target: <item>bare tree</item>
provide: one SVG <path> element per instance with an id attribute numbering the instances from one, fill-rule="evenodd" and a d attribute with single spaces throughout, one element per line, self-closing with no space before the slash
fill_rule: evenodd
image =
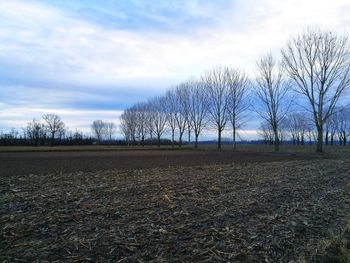
<path id="1" fill-rule="evenodd" d="M 187 82 L 188 90 L 188 97 L 189 101 L 188 106 L 189 107 L 188 111 L 189 123 L 191 128 L 194 132 L 195 138 L 195 148 L 198 148 L 198 138 L 200 134 L 204 128 L 206 123 L 205 120 L 206 114 L 207 116 L 208 109 L 206 105 L 207 98 L 207 94 L 203 82 L 197 81 L 191 81 L 193 80 Z"/>
<path id="2" fill-rule="evenodd" d="M 16 139 L 18 137 L 19 131 L 17 129 L 13 128 L 12 127 L 9 133 L 9 135 L 12 139 Z"/>
<path id="3" fill-rule="evenodd" d="M 187 126 L 188 120 L 188 102 L 187 104 L 188 97 L 188 93 L 187 84 L 183 83 L 179 85 L 175 88 L 174 96 L 175 94 L 175 115 L 174 115 L 178 130 L 179 134 L 179 147 L 183 146 L 182 145 L 182 141 L 183 135 Z"/>
<path id="4" fill-rule="evenodd" d="M 128 121 L 124 112 L 120 117 L 120 128 L 121 132 L 124 136 L 124 140 L 125 140 L 128 146 L 130 145 L 131 133 L 130 127 L 128 123 Z"/>
<path id="5" fill-rule="evenodd" d="M 257 99 L 257 106 L 254 107 L 258 114 L 270 125 L 273 131 L 274 135 L 274 145 L 275 151 L 278 151 L 280 142 L 279 133 L 279 126 L 286 114 L 289 106 L 285 101 L 287 94 L 287 86 L 284 81 L 282 71 L 280 67 L 276 63 L 273 58 L 271 54 L 261 58 L 257 63 L 257 67 L 256 86 L 254 91 Z"/>
<path id="6" fill-rule="evenodd" d="M 350 135 L 350 110 L 344 107 L 343 107 L 338 110 L 333 119 L 336 121 L 336 130 L 338 134 L 339 144 L 344 146 L 347 144 L 348 138 Z"/>
<path id="7" fill-rule="evenodd" d="M 217 131 L 218 137 L 218 149 L 221 149 L 221 137 L 223 130 L 224 130 L 228 120 L 229 94 L 229 88 L 226 82 L 226 76 L 225 69 L 221 67 L 218 67 L 214 69 L 205 73 L 201 78 L 202 81 L 205 86 L 205 89 L 207 93 L 207 104 L 209 121 L 212 123 Z"/>
<path id="8" fill-rule="evenodd" d="M 258 133 L 263 139 L 265 144 L 273 144 L 274 137 L 274 133 L 272 129 L 270 124 L 264 120 L 260 125 L 260 127 Z"/>
<path id="9" fill-rule="evenodd" d="M 297 116 L 293 114 L 294 115 L 288 115 L 283 121 L 284 126 L 288 131 L 290 135 L 294 145 L 296 145 L 299 134 L 298 120 Z"/>
<path id="10" fill-rule="evenodd" d="M 115 123 L 111 122 L 106 122 L 105 121 L 104 126 L 105 131 L 103 132 L 107 137 L 109 141 L 112 141 L 113 137 L 113 135 L 114 135 L 116 131 L 116 127 Z"/>
<path id="11" fill-rule="evenodd" d="M 65 125 L 63 121 L 61 119 L 57 114 L 46 114 L 42 117 L 46 124 L 47 129 L 51 136 L 51 146 L 54 144 L 55 136 L 60 133 L 64 133 Z"/>
<path id="12" fill-rule="evenodd" d="M 138 139 L 138 143 L 144 146 L 145 139 L 147 131 L 147 107 L 146 103 L 137 103 L 133 108 L 135 109 L 136 117 L 136 131 Z"/>
<path id="13" fill-rule="evenodd" d="M 96 120 L 92 122 L 91 129 L 99 144 L 103 139 L 103 137 L 105 133 L 105 123 L 101 120 Z"/>
<path id="14" fill-rule="evenodd" d="M 190 121 L 190 93 L 191 85 L 192 81 L 188 81 L 184 83 L 184 86 L 182 94 L 182 98 L 184 110 L 184 114 L 186 119 L 187 131 L 188 137 L 187 141 L 190 146 L 191 142 L 191 133 L 193 130 Z"/>
<path id="15" fill-rule="evenodd" d="M 25 137 L 31 138 L 30 139 L 33 145 L 38 146 L 40 143 L 40 141 L 46 138 L 46 128 L 44 124 L 34 119 L 32 121 L 28 123 L 25 129 Z"/>
<path id="16" fill-rule="evenodd" d="M 340 115 L 335 112 L 333 112 L 333 113 L 326 121 L 325 119 L 324 128 L 324 133 L 325 144 L 328 145 L 328 144 L 332 145 L 334 144 L 334 140 L 337 132 L 338 122 L 338 118 L 339 116 Z"/>
<path id="17" fill-rule="evenodd" d="M 286 129 L 287 131 L 284 121 L 280 121 L 282 122 L 280 123 L 278 133 L 280 145 L 282 145 L 286 139 L 287 138 L 287 134 Z"/>
<path id="18" fill-rule="evenodd" d="M 9 143 L 10 145 L 15 144 L 16 139 L 18 139 L 18 137 L 19 133 L 17 129 L 13 128 L 12 127 L 8 133 L 4 133 L 1 129 L 0 132 L 0 140 L 2 140 L 6 143 Z"/>
<path id="19" fill-rule="evenodd" d="M 169 125 L 171 132 L 171 139 L 172 145 L 174 148 L 175 140 L 175 131 L 177 124 L 176 117 L 177 105 L 175 93 L 174 89 L 171 89 L 167 91 L 165 95 L 165 103 L 166 105 L 165 110 L 167 117 L 167 121 Z"/>
<path id="20" fill-rule="evenodd" d="M 152 145 L 153 145 L 154 136 L 155 132 L 155 120 L 154 122 L 155 115 L 152 109 L 152 106 L 149 100 L 148 103 L 146 105 L 146 133 L 150 134 L 149 135 L 149 138 Z"/>
<path id="21" fill-rule="evenodd" d="M 323 32 L 319 30 L 309 30 L 304 33 L 290 40 L 285 49 L 282 50 L 283 62 L 283 66 L 296 87 L 296 91 L 301 94 L 307 99 L 317 132 L 317 152 L 322 152 L 324 123 L 332 114 L 334 109 L 345 90 L 349 88 L 350 84 L 350 63 L 348 38 L 344 36 L 338 36 L 331 32 Z"/>
<path id="22" fill-rule="evenodd" d="M 160 147 L 161 139 L 161 137 L 165 131 L 166 130 L 167 118 L 165 106 L 165 97 L 155 97 L 149 101 L 149 104 L 152 116 L 150 120 L 152 121 L 152 125 L 154 129 L 154 132 L 157 138 L 157 142 L 159 148 Z"/>
<path id="23" fill-rule="evenodd" d="M 284 121 L 283 121 L 287 130 L 291 137 L 294 145 L 296 144 L 300 145 L 298 144 L 304 145 L 305 141 L 305 138 L 309 122 L 308 118 L 306 116 L 307 113 L 303 112 L 298 112 L 287 115 Z"/>
<path id="24" fill-rule="evenodd" d="M 120 119 L 120 123 L 121 131 L 124 135 L 124 138 L 129 146 L 131 142 L 135 143 L 136 138 L 137 118 L 136 110 L 132 108 L 128 108 L 121 114 Z"/>
<path id="25" fill-rule="evenodd" d="M 309 143 L 309 145 L 312 145 L 313 141 L 316 141 L 317 139 L 317 135 L 314 128 L 314 125 L 309 125 L 308 124 L 306 133 Z"/>
<path id="26" fill-rule="evenodd" d="M 229 94 L 228 112 L 230 121 L 232 125 L 232 129 L 233 149 L 236 149 L 236 138 L 237 130 L 243 125 L 244 121 L 244 114 L 248 108 L 248 102 L 247 98 L 248 92 L 248 79 L 246 75 L 234 69 L 227 68 L 225 72 L 226 74 L 226 81 L 229 88 Z"/>

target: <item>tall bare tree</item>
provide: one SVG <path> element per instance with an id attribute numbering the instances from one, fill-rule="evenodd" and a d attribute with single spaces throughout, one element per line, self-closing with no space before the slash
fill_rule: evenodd
<path id="1" fill-rule="evenodd" d="M 149 101 L 150 109 L 152 114 L 152 118 L 151 119 L 153 123 L 152 125 L 154 128 L 154 132 L 157 138 L 157 143 L 159 148 L 161 143 L 161 138 L 165 131 L 166 130 L 167 118 L 165 106 L 165 97 L 155 97 Z"/>
<path id="2" fill-rule="evenodd" d="M 150 99 L 146 104 L 146 133 L 148 133 L 151 144 L 153 144 L 154 137 L 155 133 L 155 122 L 154 120 L 155 116 L 154 112 L 152 108 L 152 103 L 151 105 Z"/>
<path id="3" fill-rule="evenodd" d="M 271 125 L 265 120 L 262 122 L 261 123 L 258 132 L 258 133 L 263 139 L 265 144 L 273 144 L 274 138 L 274 133 L 271 128 Z"/>
<path id="4" fill-rule="evenodd" d="M 101 120 L 94 120 L 91 126 L 92 133 L 95 135 L 98 142 L 99 143 L 101 143 L 102 140 L 104 135 L 105 129 L 105 123 Z"/>
<path id="5" fill-rule="evenodd" d="M 57 114 L 44 114 L 42 118 L 45 122 L 46 123 L 46 127 L 51 136 L 50 137 L 51 143 L 51 147 L 54 143 L 55 137 L 57 134 L 64 133 L 65 125 L 63 121 L 61 119 Z"/>
<path id="6" fill-rule="evenodd" d="M 195 138 L 195 148 L 198 148 L 198 138 L 200 134 L 204 128 L 206 123 L 206 119 L 205 118 L 207 114 L 208 110 L 206 103 L 207 99 L 207 94 L 203 82 L 191 80 L 187 82 L 188 90 L 188 97 L 189 101 L 188 106 L 189 107 L 188 111 L 189 123 L 191 128 L 194 132 Z"/>
<path id="7" fill-rule="evenodd" d="M 329 145 L 327 144 L 333 145 L 337 130 L 338 122 L 338 117 L 340 115 L 335 112 L 325 121 L 324 126 L 324 140 L 326 145 Z"/>
<path id="8" fill-rule="evenodd" d="M 217 67 L 205 73 L 201 78 L 202 81 L 205 86 L 205 89 L 207 93 L 207 104 L 209 121 L 213 124 L 217 132 L 218 136 L 218 149 L 221 149 L 222 139 L 222 133 L 227 123 L 228 119 L 229 97 L 229 88 L 226 81 L 226 72 L 225 68 L 221 67 Z"/>
<path id="9" fill-rule="evenodd" d="M 257 99 L 257 105 L 254 107 L 258 114 L 270 125 L 272 130 L 274 134 L 274 147 L 275 151 L 278 151 L 280 142 L 279 133 L 279 126 L 281 122 L 287 113 L 288 105 L 285 100 L 287 95 L 287 86 L 284 81 L 282 71 L 278 64 L 276 63 L 271 54 L 270 54 L 263 57 L 257 61 L 257 68 L 256 83 L 254 91 Z"/>
<path id="10" fill-rule="evenodd" d="M 177 105 L 175 93 L 175 91 L 172 87 L 172 89 L 168 90 L 165 95 L 165 103 L 166 105 L 165 110 L 167 117 L 167 121 L 169 125 L 171 132 L 171 139 L 172 145 L 174 148 L 175 140 L 175 132 L 177 125 L 176 117 Z"/>
<path id="11" fill-rule="evenodd" d="M 140 143 L 143 147 L 144 145 L 145 139 L 147 131 L 147 107 L 146 103 L 138 103 L 132 108 L 135 108 L 136 116 L 136 131 L 138 139 L 139 145 Z"/>
<path id="12" fill-rule="evenodd" d="M 127 115 L 123 112 L 120 117 L 120 130 L 124 137 L 124 139 L 129 147 L 131 140 L 131 131 L 130 126 L 128 122 Z"/>
<path id="13" fill-rule="evenodd" d="M 44 124 L 39 121 L 38 121 L 35 119 L 32 120 L 32 121 L 28 123 L 25 129 L 25 137 L 28 137 L 31 141 L 32 145 L 39 146 L 40 142 L 46 139 L 46 136 L 47 130 Z"/>
<path id="14" fill-rule="evenodd" d="M 299 112 L 298 112 L 287 115 L 286 119 L 284 120 L 286 128 L 291 136 L 293 141 L 293 144 L 298 144 L 304 145 L 305 141 L 305 138 L 307 130 L 309 123 L 309 119 L 305 116 L 307 116 L 307 114 Z"/>
<path id="15" fill-rule="evenodd" d="M 336 130 L 338 134 L 339 144 L 344 146 L 347 144 L 348 138 L 350 135 L 350 111 L 349 109 L 345 107 L 341 107 L 337 112 L 333 118 L 336 123 Z"/>
<path id="16" fill-rule="evenodd" d="M 121 114 L 120 119 L 120 127 L 126 141 L 129 146 L 131 142 L 135 143 L 136 138 L 137 118 L 137 114 L 135 108 L 131 107 L 132 108 L 128 108 Z"/>
<path id="17" fill-rule="evenodd" d="M 230 121 L 232 125 L 232 129 L 233 149 L 236 149 L 236 140 L 237 130 L 243 125 L 244 121 L 245 113 L 249 106 L 248 99 L 248 79 L 246 75 L 242 73 L 235 69 L 227 68 L 225 72 L 226 76 L 226 81 L 229 88 L 229 93 L 228 112 Z"/>
<path id="18" fill-rule="evenodd" d="M 175 108 L 175 115 L 174 115 L 178 130 L 179 134 L 179 147 L 183 146 L 182 145 L 183 140 L 182 138 L 188 123 L 188 102 L 187 104 L 188 96 L 188 88 L 186 83 L 183 83 L 179 85 L 175 88 L 174 96 L 175 94 L 175 103 L 176 107 Z"/>
<path id="19" fill-rule="evenodd" d="M 105 129 L 104 133 L 105 133 L 109 141 L 112 141 L 113 137 L 113 135 L 114 135 L 116 131 L 116 127 L 115 123 L 111 122 L 105 122 L 104 129 Z"/>
<path id="20" fill-rule="evenodd" d="M 283 61 L 283 66 L 286 71 L 293 82 L 297 92 L 301 94 L 307 99 L 317 132 L 317 152 L 322 152 L 323 148 L 323 133 L 324 123 L 332 114 L 338 102 L 345 90 L 349 88 L 350 84 L 350 53 L 348 38 L 345 36 L 339 36 L 332 32 L 310 29 L 304 33 L 290 40 L 287 45 L 282 51 Z"/>

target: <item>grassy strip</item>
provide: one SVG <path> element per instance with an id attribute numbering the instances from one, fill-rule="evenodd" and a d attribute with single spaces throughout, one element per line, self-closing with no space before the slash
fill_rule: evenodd
<path id="1" fill-rule="evenodd" d="M 159 147 L 155 145 L 151 146 L 150 145 L 144 146 L 137 145 L 135 146 L 127 146 L 105 145 L 90 145 L 88 146 L 0 146 L 0 152 L 40 152 L 63 151 L 118 151 L 141 150 L 186 150 L 195 149 L 193 145 L 183 145 L 181 148 L 177 145 L 173 146 L 169 145 L 163 145 Z M 285 153 L 315 153 L 315 147 L 308 145 L 281 145 L 280 152 Z M 241 152 L 274 152 L 273 146 L 269 145 L 255 145 L 238 145 L 236 151 Z M 324 151 L 327 153 L 334 153 L 338 155 L 345 155 L 350 153 L 350 146 L 341 146 L 336 145 L 332 146 L 324 146 Z M 206 151 L 210 150 L 217 151 L 217 145 L 199 145 L 198 150 L 202 150 Z M 223 145 L 221 151 L 231 151 L 233 150 L 231 145 Z"/>
<path id="2" fill-rule="evenodd" d="M 53 147 L 47 146 L 37 146 L 39 147 L 33 146 L 0 146 L 0 152 L 8 153 L 9 152 L 55 152 L 86 151 L 122 151 L 145 150 L 188 150 L 193 149 L 193 147 L 187 146 L 179 147 L 163 146 L 159 147 L 155 146 L 144 146 L 146 147 L 138 146 L 101 146 L 98 145 L 94 146 L 51 146 Z"/>

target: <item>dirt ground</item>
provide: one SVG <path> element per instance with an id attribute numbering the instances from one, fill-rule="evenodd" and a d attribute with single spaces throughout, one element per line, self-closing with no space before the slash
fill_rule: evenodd
<path id="1" fill-rule="evenodd" d="M 163 168 L 185 166 L 195 166 L 217 164 L 221 164 L 265 162 L 327 158 L 327 155 L 321 155 L 306 153 L 284 153 L 262 152 L 245 152 L 192 150 L 132 150 L 128 151 L 91 151 L 27 152 L 0 152 L 0 174 L 4 176 L 33 173 L 34 174 L 38 173 L 63 172 L 72 172 L 81 171 L 85 172 L 115 169 L 125 170 L 126 169 L 142 169 L 159 167 Z"/>
<path id="2" fill-rule="evenodd" d="M 153 151 L 146 154 L 138 152 L 83 153 L 14 153 L 2 155 L 0 165 L 7 164 L 8 170 L 1 168 L 0 185 L 0 262 L 52 261 L 77 262 L 287 262 L 331 262 L 326 252 L 332 238 L 343 238 L 350 218 L 350 160 L 346 158 L 322 158 L 316 155 L 305 155 L 261 153 L 246 154 L 229 152 Z"/>

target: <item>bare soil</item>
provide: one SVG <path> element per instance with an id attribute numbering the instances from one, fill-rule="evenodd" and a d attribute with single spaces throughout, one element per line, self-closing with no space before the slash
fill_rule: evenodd
<path id="1" fill-rule="evenodd" d="M 161 168 L 185 166 L 196 166 L 218 164 L 233 164 L 263 162 L 269 162 L 293 160 L 306 160 L 322 158 L 329 158 L 326 154 L 321 155 L 306 153 L 285 153 L 263 152 L 244 152 L 222 151 L 188 150 L 141 150 L 119 151 L 79 151 L 16 152 L 0 152 L 0 176 L 6 176 L 31 173 L 35 174 L 39 173 L 62 172 L 69 172 L 82 171 L 86 172 L 116 169 L 122 170 L 131 169 L 142 169 L 159 167 Z"/>
<path id="2" fill-rule="evenodd" d="M 154 151 L 145 153 L 136 152 L 84 153 L 15 153 L 2 156 L 1 166 L 10 160 L 9 172 L 2 168 L 0 179 L 0 262 L 52 261 L 77 262 L 292 262 L 348 262 L 334 260 L 339 255 L 329 255 L 328 240 L 343 233 L 350 220 L 350 159 L 320 158 L 316 155 L 250 154 L 223 152 L 176 151 L 171 152 Z M 350 248 L 350 240 L 346 240 L 344 248 Z"/>

